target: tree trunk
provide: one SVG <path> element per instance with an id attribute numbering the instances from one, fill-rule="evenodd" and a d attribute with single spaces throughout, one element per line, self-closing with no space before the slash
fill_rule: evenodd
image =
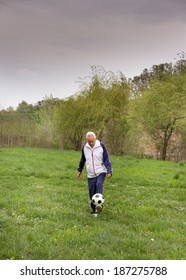
<path id="1" fill-rule="evenodd" d="M 164 139 L 163 145 L 161 153 L 161 160 L 165 160 L 164 161 L 166 160 L 167 149 L 168 145 L 166 139 Z"/>
<path id="2" fill-rule="evenodd" d="M 166 130 L 164 132 L 163 144 L 161 154 L 161 159 L 165 161 L 166 160 L 167 150 L 170 138 L 172 134 L 173 130 L 173 126 L 169 125 L 171 126 L 167 126 Z"/>

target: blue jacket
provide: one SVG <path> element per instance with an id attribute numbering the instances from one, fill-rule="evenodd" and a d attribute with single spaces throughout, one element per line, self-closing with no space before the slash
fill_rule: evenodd
<path id="1" fill-rule="evenodd" d="M 86 162 L 86 166 L 87 176 L 88 178 L 92 178 L 96 177 L 101 173 L 105 173 L 112 174 L 112 168 L 111 163 L 108 152 L 105 145 L 101 142 L 98 140 L 96 140 L 95 145 L 93 148 L 87 143 L 83 145 L 81 158 L 79 164 L 79 166 L 77 170 L 82 173 L 85 164 Z"/>

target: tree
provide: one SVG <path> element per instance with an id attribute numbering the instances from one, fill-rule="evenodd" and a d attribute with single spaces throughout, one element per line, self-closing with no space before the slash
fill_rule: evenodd
<path id="1" fill-rule="evenodd" d="M 121 155 L 124 153 L 126 141 L 126 138 L 129 127 L 128 122 L 128 108 L 130 92 L 130 88 L 128 83 L 122 74 L 119 79 L 112 84 L 109 90 L 108 97 L 109 105 L 110 103 L 109 116 L 107 122 L 105 126 L 105 140 L 111 153 L 117 155 Z"/>
<path id="2" fill-rule="evenodd" d="M 84 136 L 87 131 L 92 130 L 96 133 L 99 138 L 102 134 L 103 130 L 108 117 L 109 108 L 109 104 L 105 96 L 106 92 L 98 80 L 96 80 L 85 89 L 79 94 L 71 97 L 63 101 L 59 107 L 57 111 L 57 116 L 58 130 L 60 134 L 62 140 L 62 144 L 63 148 L 68 149 L 72 149 L 79 150 L 82 145 L 82 141 L 84 141 Z"/>
<path id="3" fill-rule="evenodd" d="M 65 99 L 57 109 L 56 113 L 57 129 L 60 136 L 61 142 L 62 147 L 65 149 L 72 149 L 79 150 L 81 146 L 82 142 L 82 138 L 84 131 L 86 125 L 89 118 L 89 108 L 86 104 L 84 96 L 81 95 L 77 97 L 71 97 L 66 100 Z"/>
<path id="4" fill-rule="evenodd" d="M 133 79 L 129 79 L 130 85 L 131 85 L 131 89 L 132 97 L 135 98 L 139 96 L 144 92 L 142 91 L 149 89 L 151 85 L 151 82 L 155 79 L 160 80 L 158 81 L 163 81 L 167 79 L 167 77 L 172 76 L 174 73 L 176 68 L 176 64 L 174 67 L 172 63 L 163 63 L 158 65 L 154 65 L 148 70 L 149 69 L 144 69 L 141 75 L 137 76 L 136 75 Z"/>
<path id="5" fill-rule="evenodd" d="M 36 111 L 36 107 L 35 107 L 31 104 L 26 103 L 28 102 L 23 101 L 20 103 L 19 104 L 16 110 L 16 112 L 19 114 L 24 115 L 26 116 L 27 114 L 27 117 L 32 114 Z"/>
<path id="6" fill-rule="evenodd" d="M 37 112 L 35 115 L 36 126 L 36 130 L 35 137 L 38 144 L 37 145 L 44 147 L 55 147 L 53 148 L 59 147 L 59 136 L 56 129 L 56 124 L 55 113 L 56 109 L 59 104 L 53 97 L 51 94 L 49 97 L 45 96 L 45 98 L 41 101 L 40 102 Z"/>
<path id="7" fill-rule="evenodd" d="M 160 158 L 165 161 L 167 152 L 170 142 L 172 136 L 174 132 L 180 131 L 182 122 L 185 117 L 186 101 L 186 74 L 179 74 L 181 75 L 170 76 L 164 81 L 154 80 L 150 89 L 146 91 L 141 98 L 139 102 L 139 109 L 141 109 L 142 122 L 145 129 L 151 136 L 155 143 L 158 151 L 160 151 Z"/>
<path id="8" fill-rule="evenodd" d="M 79 150 L 82 144 L 83 138 L 86 132 L 90 130 L 94 131 L 99 139 L 105 141 L 113 154 L 123 154 L 123 145 L 127 127 L 126 123 L 127 107 L 130 89 L 125 77 L 121 73 L 117 76 L 111 72 L 107 72 L 102 68 L 93 68 L 93 75 L 88 83 L 83 83 L 82 91 L 77 95 L 73 96 L 62 102 L 62 103 L 58 111 L 58 127 L 61 132 L 61 137 L 63 140 L 63 147 Z"/>

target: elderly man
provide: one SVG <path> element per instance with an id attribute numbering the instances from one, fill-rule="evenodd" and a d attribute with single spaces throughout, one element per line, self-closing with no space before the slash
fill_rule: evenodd
<path id="1" fill-rule="evenodd" d="M 82 153 L 81 157 L 77 171 L 77 178 L 79 179 L 83 170 L 85 164 L 86 162 L 86 168 L 88 180 L 89 196 L 91 201 L 93 194 L 97 193 L 103 193 L 103 186 L 106 175 L 106 173 L 109 179 L 112 175 L 112 168 L 111 163 L 107 149 L 105 145 L 97 139 L 96 140 L 96 136 L 94 132 L 88 132 L 86 135 L 86 140 L 87 142 L 83 145 L 82 149 Z M 91 214 L 94 214 L 94 216 L 97 216 L 97 214 L 101 213 L 102 209 L 101 205 L 96 206 L 91 202 L 91 206 L 92 210 Z"/>

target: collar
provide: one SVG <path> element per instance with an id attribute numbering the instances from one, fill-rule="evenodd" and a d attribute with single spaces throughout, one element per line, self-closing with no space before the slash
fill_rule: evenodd
<path id="1" fill-rule="evenodd" d="M 88 142 L 84 145 L 87 147 L 88 147 L 88 148 L 93 150 L 94 149 L 100 146 L 100 141 L 96 139 L 96 141 L 94 147 L 91 147 Z"/>

